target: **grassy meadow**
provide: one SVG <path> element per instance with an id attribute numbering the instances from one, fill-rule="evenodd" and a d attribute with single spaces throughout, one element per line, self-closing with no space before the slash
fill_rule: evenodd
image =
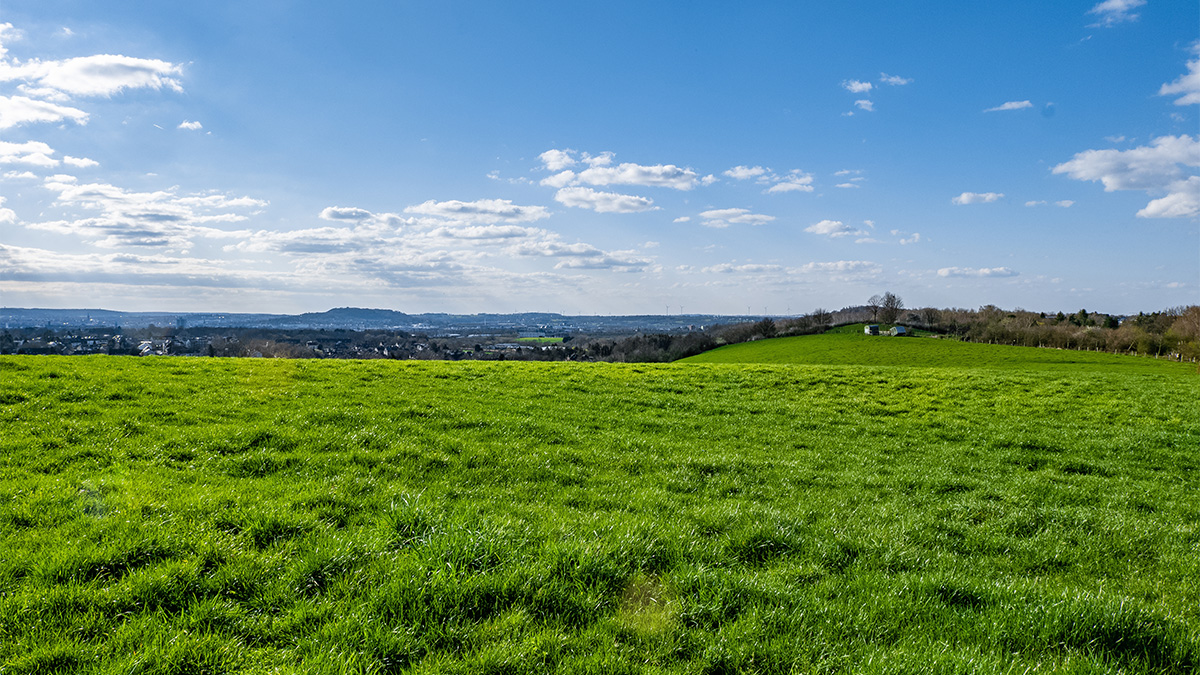
<path id="1" fill-rule="evenodd" d="M 985 345 L 882 338 L 838 342 L 837 334 L 739 345 L 696 358 L 770 363 L 583 364 L 80 357 L 0 357 L 0 674 L 23 673 L 1038 673 L 1191 673 L 1200 668 L 1200 382 L 1192 367 L 1143 359 L 1067 353 L 1068 364 Z"/>

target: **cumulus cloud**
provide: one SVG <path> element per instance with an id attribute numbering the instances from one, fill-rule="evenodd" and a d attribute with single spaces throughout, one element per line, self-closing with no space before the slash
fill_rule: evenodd
<path id="1" fill-rule="evenodd" d="M 51 156 L 56 152 L 48 144 L 36 141 L 28 141 L 19 143 L 0 141 L 0 164 L 22 164 L 41 167 L 55 167 L 61 162 Z"/>
<path id="2" fill-rule="evenodd" d="M 355 207 L 327 207 L 320 212 L 318 217 L 325 220 L 336 221 L 346 221 L 357 222 L 373 218 L 374 214 L 367 210 Z"/>
<path id="3" fill-rule="evenodd" d="M 724 175 L 737 180 L 743 180 L 761 177 L 769 172 L 769 170 L 761 166 L 748 167 L 739 165 L 722 173 Z"/>
<path id="4" fill-rule="evenodd" d="M 549 217 L 549 210 L 542 206 L 526 206 L 516 205 L 510 200 L 491 199 L 467 202 L 455 200 L 440 202 L 430 200 L 418 205 L 405 208 L 404 213 L 432 216 L 439 218 L 488 223 L 503 222 L 531 222 Z"/>
<path id="5" fill-rule="evenodd" d="M 576 181 L 587 184 L 599 186 L 616 185 L 630 185 L 652 187 L 665 187 L 683 191 L 690 190 L 698 184 L 699 176 L 695 171 L 671 164 L 663 165 L 642 165 L 630 163 L 622 163 L 615 167 L 605 166 L 593 166 L 579 173 L 576 177 Z"/>
<path id="6" fill-rule="evenodd" d="M 185 120 L 179 124 L 177 128 L 187 130 L 199 130 L 203 128 L 201 123 L 198 121 L 191 121 Z"/>
<path id="7" fill-rule="evenodd" d="M 704 226 L 715 228 L 726 228 L 733 224 L 760 225 L 776 220 L 774 216 L 751 213 L 748 209 L 740 208 L 707 210 L 699 214 Z"/>
<path id="8" fill-rule="evenodd" d="M 856 183 L 840 183 L 833 186 L 836 188 L 849 189 L 860 188 L 861 186 Z"/>
<path id="9" fill-rule="evenodd" d="M 46 101 L 34 100 L 24 96 L 0 96 L 0 129 L 6 129 L 32 123 L 51 123 L 63 121 L 69 121 L 80 124 L 86 124 L 89 114 L 76 108 L 57 104 Z"/>
<path id="10" fill-rule="evenodd" d="M 675 223 L 685 223 L 691 220 L 691 216 L 683 216 L 675 218 L 672 222 Z"/>
<path id="11" fill-rule="evenodd" d="M 22 62 L 11 60 L 0 61 L 0 81 L 23 81 L 40 93 L 40 98 L 54 98 L 58 95 L 94 97 L 114 95 L 128 89 L 147 88 L 156 90 L 166 88 L 182 92 L 182 87 L 178 79 L 182 71 L 181 66 L 157 59 L 145 59 L 120 55 L 103 54 L 61 60 L 43 61 L 35 59 Z"/>
<path id="12" fill-rule="evenodd" d="M 1150 218 L 1164 218 L 1187 217 L 1195 216 L 1200 213 L 1200 176 L 1192 176 L 1185 180 L 1172 183 L 1169 187 L 1170 191 L 1167 196 L 1150 201 L 1146 207 L 1136 213 L 1137 217 Z"/>
<path id="13" fill-rule="evenodd" d="M 1003 193 L 988 192 L 984 193 L 964 192 L 951 200 L 953 204 L 960 205 L 965 205 L 981 203 L 989 203 L 994 202 L 1004 197 Z"/>
<path id="14" fill-rule="evenodd" d="M 1188 72 L 1170 83 L 1163 84 L 1159 91 L 1159 95 L 1165 96 L 1182 95 L 1173 102 L 1178 105 L 1200 104 L 1200 41 L 1193 46 L 1192 51 L 1199 57 L 1187 62 Z"/>
<path id="15" fill-rule="evenodd" d="M 632 213 L 657 209 L 653 205 L 653 200 L 645 197 L 598 191 L 585 187 L 565 187 L 558 190 L 555 196 L 555 200 L 569 207 L 586 208 L 601 213 Z"/>
<path id="16" fill-rule="evenodd" d="M 0 223 L 14 223 L 16 220 L 16 215 L 14 211 L 7 208 L 3 208 L 3 205 L 7 198 L 0 196 Z"/>
<path id="17" fill-rule="evenodd" d="M 1140 217 L 1188 217 L 1200 214 L 1200 209 L 1194 208 L 1197 200 L 1195 193 L 1197 178 L 1182 167 L 1200 167 L 1200 139 L 1184 135 L 1158 137 L 1147 146 L 1141 146 L 1127 150 L 1090 150 L 1076 154 L 1072 159 L 1054 167 L 1052 173 L 1064 174 L 1076 180 L 1101 181 L 1106 192 L 1122 190 L 1141 190 L 1151 194 L 1166 193 L 1165 197 L 1157 199 L 1136 214 Z"/>
<path id="18" fill-rule="evenodd" d="M 984 112 L 1006 111 L 1017 110 L 1032 108 L 1033 104 L 1028 100 L 1024 100 L 1022 101 L 1012 101 L 1006 102 L 998 106 L 984 110 Z"/>
<path id="19" fill-rule="evenodd" d="M 855 105 L 862 110 L 867 111 L 874 111 L 874 104 L 872 101 L 865 99 L 855 100 Z"/>
<path id="20" fill-rule="evenodd" d="M 875 86 L 870 82 L 855 80 L 845 80 L 840 84 L 843 88 L 852 93 L 869 93 Z"/>
<path id="21" fill-rule="evenodd" d="M 557 172 L 576 164 L 576 160 L 572 157 L 570 152 L 556 149 L 551 149 L 540 154 L 539 157 L 546 169 Z"/>
<path id="22" fill-rule="evenodd" d="M 812 184 L 814 179 L 812 175 L 798 170 L 793 170 L 784 176 L 772 176 L 771 179 L 774 183 L 771 187 L 767 189 L 767 193 L 778 193 L 798 191 L 805 192 L 811 192 L 815 190 Z"/>
<path id="23" fill-rule="evenodd" d="M 804 229 L 804 231 L 809 233 L 836 238 L 851 236 L 862 236 L 870 233 L 867 231 L 854 228 L 841 221 L 825 219 L 818 222 Z"/>
<path id="24" fill-rule="evenodd" d="M 153 247 L 188 250 L 198 238 L 226 238 L 242 236 L 246 232 L 225 230 L 214 226 L 219 223 L 230 223 L 247 220 L 246 212 L 254 212 L 266 206 L 267 202 L 247 197 L 236 197 L 215 193 L 178 195 L 174 189 L 154 192 L 133 192 L 105 183 L 80 183 L 72 176 L 53 176 L 45 180 L 44 187 L 57 193 L 56 204 L 69 209 L 97 212 L 96 215 L 27 224 L 29 228 L 78 236 L 106 248 L 133 247 Z"/>
<path id="25" fill-rule="evenodd" d="M 67 155 L 63 157 L 63 163 L 78 168 L 90 168 L 99 166 L 99 162 L 89 158 L 80 158 Z"/>
<path id="26" fill-rule="evenodd" d="M 1146 0 L 1105 0 L 1091 8 L 1087 13 L 1098 16 L 1098 22 L 1093 26 L 1111 26 L 1135 20 L 1140 16 L 1132 11 L 1146 4 Z"/>
<path id="27" fill-rule="evenodd" d="M 937 274 L 941 277 L 974 278 L 1007 277 L 1013 277 L 1018 276 L 1018 272 L 1006 267 L 984 268 L 949 267 L 938 269 Z"/>

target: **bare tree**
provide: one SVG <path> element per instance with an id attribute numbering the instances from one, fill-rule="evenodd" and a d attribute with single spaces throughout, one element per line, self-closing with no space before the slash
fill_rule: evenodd
<path id="1" fill-rule="evenodd" d="M 826 326 L 832 321 L 832 316 L 830 312 L 823 308 L 815 308 L 810 315 L 815 325 L 820 326 Z"/>
<path id="2" fill-rule="evenodd" d="M 885 323 L 893 323 L 904 308 L 904 304 L 901 298 L 889 291 L 884 294 L 881 300 L 881 306 L 879 312 L 879 319 Z"/>
<path id="3" fill-rule="evenodd" d="M 884 297 L 878 294 L 875 294 L 868 299 L 866 305 L 871 313 L 871 318 L 872 322 L 877 321 L 879 312 L 884 303 Z"/>
<path id="4" fill-rule="evenodd" d="M 941 313 L 938 309 L 931 307 L 927 307 L 921 310 L 921 318 L 927 327 L 932 327 L 941 321 Z"/>

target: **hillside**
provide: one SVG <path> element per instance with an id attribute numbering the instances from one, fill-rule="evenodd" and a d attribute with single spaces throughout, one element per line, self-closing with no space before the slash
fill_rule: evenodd
<path id="1" fill-rule="evenodd" d="M 929 337 L 910 337 L 868 336 L 863 334 L 862 325 L 846 326 L 818 335 L 776 338 L 724 346 L 683 360 L 680 363 L 716 363 L 887 366 L 930 368 L 976 368 L 1031 371 L 1089 372 L 1099 368 L 1105 372 L 1196 374 L 1196 364 L 1172 362 L 1148 357 L 1119 355 L 1107 353 L 972 343 Z"/>

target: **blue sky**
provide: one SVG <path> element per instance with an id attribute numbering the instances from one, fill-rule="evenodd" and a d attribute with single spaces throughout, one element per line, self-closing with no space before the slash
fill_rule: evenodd
<path id="1" fill-rule="evenodd" d="M 325 3 L 290 1 L 178 3 L 2 0 L 0 21 L 0 305 L 154 310 L 298 312 L 360 305 L 412 312 L 715 313 L 786 314 L 858 304 L 889 289 L 911 305 L 1135 312 L 1200 302 L 1200 10 L 1195 0 L 970 3 L 958 2 L 563 3 L 455 2 Z"/>

